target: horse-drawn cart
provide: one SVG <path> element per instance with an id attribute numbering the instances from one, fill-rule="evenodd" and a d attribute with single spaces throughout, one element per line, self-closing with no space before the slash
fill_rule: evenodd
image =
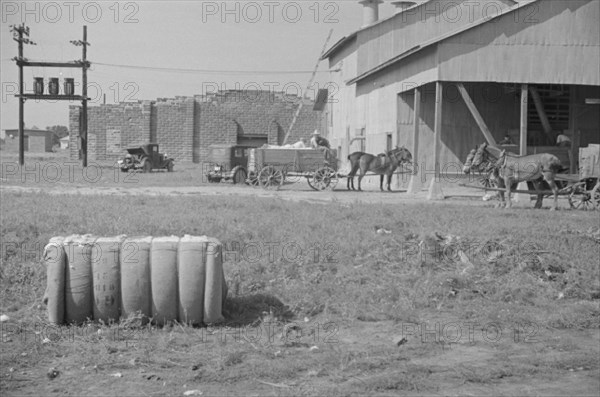
<path id="1" fill-rule="evenodd" d="M 332 190 L 338 182 L 340 177 L 337 172 L 337 158 L 335 152 L 331 150 L 321 149 L 291 148 L 281 148 L 261 148 L 253 149 L 249 159 L 251 174 L 250 179 L 254 181 L 264 189 L 279 189 L 287 178 L 288 182 L 293 177 L 306 179 L 310 187 L 317 191 Z"/>
<path id="2" fill-rule="evenodd" d="M 586 148 L 581 148 L 579 158 L 579 174 L 558 173 L 553 177 L 559 188 L 558 195 L 567 196 L 568 201 L 572 209 L 576 209 L 591 210 L 595 209 L 600 210 L 600 145 L 590 145 Z M 506 189 L 498 186 L 493 175 L 493 169 L 491 161 L 488 166 L 484 166 L 481 172 L 478 186 L 465 184 L 461 184 L 461 186 L 490 191 L 504 192 Z M 530 190 L 512 190 L 513 193 L 522 193 L 526 194 L 550 196 L 554 193 L 549 190 L 533 190 L 530 185 Z"/>
<path id="3" fill-rule="evenodd" d="M 580 148 L 579 170 L 579 174 L 569 175 L 558 174 L 556 179 L 567 183 L 567 187 L 560 190 L 569 194 L 568 200 L 571 208 L 588 210 L 594 208 L 600 210 L 600 145 L 591 145 L 586 148 Z"/>

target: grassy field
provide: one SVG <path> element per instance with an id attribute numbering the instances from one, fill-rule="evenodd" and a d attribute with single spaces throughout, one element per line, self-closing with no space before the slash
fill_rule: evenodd
<path id="1" fill-rule="evenodd" d="M 115 162 L 89 160 L 87 169 L 82 168 L 80 160 L 70 160 L 67 152 L 62 151 L 57 153 L 26 153 L 24 166 L 18 165 L 18 156 L 13 153 L 2 152 L 1 175 L 3 185 L 31 186 L 52 188 L 71 187 L 119 187 L 126 188 L 142 186 L 187 186 L 207 183 L 206 174 L 209 166 L 190 163 L 176 163 L 175 172 L 171 173 L 161 170 L 156 170 L 149 175 L 138 172 L 122 173 Z"/>
<path id="2" fill-rule="evenodd" d="M 2 263 L 0 276 L 1 312 L 11 318 L 3 324 L 0 382 L 4 395 L 182 395 L 185 391 L 198 390 L 207 395 L 365 395 L 457 395 L 490 393 L 508 395 L 597 395 L 599 366 L 600 284 L 598 230 L 598 213 L 575 211 L 496 210 L 464 206 L 336 204 L 314 205 L 248 197 L 118 197 L 1 193 Z M 100 235 L 210 235 L 225 243 L 225 270 L 229 288 L 225 324 L 196 329 L 176 324 L 163 328 L 91 324 L 60 329 L 60 337 L 44 341 L 45 307 L 40 303 L 45 287 L 45 270 L 40 262 L 41 250 L 50 237 L 77 233 Z M 46 375 L 50 367 L 58 371 L 55 380 Z"/>

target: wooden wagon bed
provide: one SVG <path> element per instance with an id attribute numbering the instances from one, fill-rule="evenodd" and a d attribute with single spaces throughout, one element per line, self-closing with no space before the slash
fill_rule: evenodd
<path id="1" fill-rule="evenodd" d="M 253 167 L 255 180 L 253 182 L 266 189 L 279 189 L 287 178 L 293 177 L 306 178 L 310 187 L 316 190 L 333 189 L 339 180 L 339 176 L 337 172 L 337 159 L 334 151 L 329 151 L 317 149 L 281 148 L 256 148 L 251 156 L 254 162 Z"/>

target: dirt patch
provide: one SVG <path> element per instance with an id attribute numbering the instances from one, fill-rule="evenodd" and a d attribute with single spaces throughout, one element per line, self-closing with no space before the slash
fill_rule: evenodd
<path id="1" fill-rule="evenodd" d="M 362 192 L 350 191 L 341 186 L 331 191 L 315 191 L 300 183 L 287 185 L 279 190 L 267 190 L 259 188 L 246 186 L 238 186 L 224 183 L 196 186 L 133 186 L 129 187 L 115 186 L 58 186 L 54 185 L 42 186 L 29 186 L 5 185 L 0 187 L 0 191 L 30 193 L 42 192 L 55 195 L 66 194 L 72 195 L 145 196 L 246 196 L 277 199 L 298 202 L 322 203 L 371 204 L 404 204 L 427 203 L 434 205 L 449 203 L 456 205 L 495 207 L 499 204 L 499 200 L 482 201 L 483 191 L 450 185 L 443 188 L 445 200 L 427 200 L 427 190 L 414 194 L 409 194 L 404 190 L 398 190 L 391 192 L 383 192 L 372 190 Z M 521 202 L 513 205 L 517 208 L 532 208 L 532 202 L 527 203 Z M 559 208 L 568 209 L 569 205 L 565 198 L 560 198 L 559 203 Z"/>

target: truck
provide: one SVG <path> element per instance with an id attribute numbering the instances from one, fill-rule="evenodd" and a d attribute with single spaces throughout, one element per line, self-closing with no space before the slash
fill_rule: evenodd
<path id="1" fill-rule="evenodd" d="M 254 147 L 238 145 L 214 144 L 209 146 L 209 154 L 208 158 L 209 166 L 209 170 L 207 174 L 207 178 L 210 183 L 218 183 L 222 181 L 231 181 L 235 184 L 242 184 L 247 183 L 248 173 L 248 165 L 249 151 Z"/>

